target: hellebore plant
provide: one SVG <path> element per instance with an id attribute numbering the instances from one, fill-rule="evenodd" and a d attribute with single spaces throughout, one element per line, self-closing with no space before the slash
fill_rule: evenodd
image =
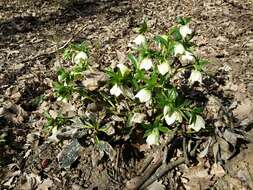
<path id="1" fill-rule="evenodd" d="M 53 83 L 54 91 L 58 101 L 62 101 L 66 103 L 67 103 L 70 98 L 72 97 L 73 93 L 78 91 L 79 87 L 75 83 L 78 78 L 81 77 L 83 72 L 87 69 L 88 63 L 88 50 L 85 44 L 81 43 L 83 44 L 74 44 L 65 50 L 63 55 L 64 59 L 68 61 L 70 60 L 73 62 L 74 66 L 69 69 L 61 68 L 57 71 L 58 79 L 58 81 Z"/>
<path id="2" fill-rule="evenodd" d="M 202 116 L 202 108 L 198 107 L 199 103 L 183 90 L 184 86 L 188 84 L 188 88 L 193 89 L 197 81 L 200 86 L 202 83 L 202 71 L 207 62 L 194 54 L 193 44 L 192 40 L 194 33 L 189 24 L 190 19 L 179 18 L 177 25 L 164 34 L 155 36 L 151 38 L 146 37 L 151 35 L 146 35 L 148 31 L 148 27 L 145 21 L 140 27 L 136 36 L 132 41 L 134 45 L 128 56 L 129 61 L 125 63 L 118 63 L 116 66 L 107 68 L 105 72 L 109 78 L 99 91 L 93 92 L 95 99 L 89 98 L 84 98 L 83 107 L 87 106 L 90 101 L 103 105 L 107 113 L 103 117 L 100 115 L 94 116 L 94 113 L 89 113 L 87 120 L 91 117 L 97 117 L 96 125 L 103 125 L 110 120 L 114 123 L 113 118 L 124 118 L 123 122 L 126 128 L 141 126 L 144 130 L 147 144 L 154 145 L 159 145 L 160 137 L 163 133 L 168 133 L 171 129 L 175 128 L 182 133 L 190 133 L 198 132 L 205 128 L 205 122 Z M 57 72 L 58 76 L 58 81 L 54 83 L 54 90 L 57 100 L 66 102 L 70 100 L 73 94 L 77 92 L 81 95 L 90 93 L 79 84 L 84 72 L 89 68 L 89 53 L 88 48 L 83 44 L 71 46 L 64 51 L 64 59 L 72 62 L 73 66 L 70 69 L 62 68 Z M 186 72 L 191 73 L 188 79 L 183 77 Z M 102 120 L 106 117 L 105 121 Z"/>
<path id="3" fill-rule="evenodd" d="M 202 109 L 196 106 L 196 102 L 186 98 L 184 93 L 181 89 L 180 83 L 175 83 L 173 80 L 179 72 L 184 72 L 188 70 L 191 74 L 188 80 L 191 86 L 196 82 L 202 83 L 202 73 L 203 67 L 207 62 L 193 53 L 191 38 L 195 35 L 189 24 L 190 19 L 186 19 L 180 18 L 179 25 L 171 29 L 168 33 L 154 37 L 154 40 L 148 39 L 145 35 L 148 29 L 147 25 L 144 21 L 139 30 L 139 34 L 133 41 L 136 45 L 130 53 L 129 58 L 131 67 L 127 67 L 122 64 L 117 65 L 117 69 L 111 69 L 109 73 L 111 88 L 110 93 L 121 101 L 126 101 L 128 105 L 133 106 L 129 110 L 141 108 L 144 114 L 150 116 L 142 121 L 142 126 L 145 125 L 146 132 L 144 136 L 147 137 L 146 142 L 149 144 L 159 145 L 160 134 L 168 132 L 172 128 L 177 127 L 179 131 L 181 126 L 186 126 L 186 132 L 199 131 L 205 127 L 205 122 L 201 115 Z M 127 99 L 126 96 L 119 97 L 119 95 L 124 93 L 125 88 L 130 89 L 135 94 L 134 99 Z M 149 114 L 145 111 L 152 110 Z"/>

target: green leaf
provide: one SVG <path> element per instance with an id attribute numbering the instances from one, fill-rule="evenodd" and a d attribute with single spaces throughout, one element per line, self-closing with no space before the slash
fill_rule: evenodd
<path id="1" fill-rule="evenodd" d="M 139 30 L 139 34 L 143 34 L 147 32 L 148 31 L 148 27 L 146 19 L 146 17 L 141 25 L 140 24 Z"/>
<path id="2" fill-rule="evenodd" d="M 75 43 L 71 44 L 64 50 L 63 57 L 66 60 L 71 60 L 75 53 L 76 54 L 78 52 L 82 51 L 86 53 L 88 56 L 89 54 L 89 49 L 87 44 L 85 43 L 87 42 L 84 42 L 80 43 Z"/>
<path id="3" fill-rule="evenodd" d="M 180 33 L 178 28 L 177 27 L 173 27 L 170 31 L 170 34 L 172 38 L 176 41 L 180 41 L 182 38 L 181 34 Z"/>
<path id="4" fill-rule="evenodd" d="M 156 95 L 154 97 L 157 103 L 160 107 L 161 108 L 163 108 L 166 104 L 167 106 L 168 101 L 167 96 L 163 93 L 165 92 L 158 90 L 160 91 L 155 91 L 156 93 L 155 92 Z M 157 90 L 159 89 L 154 89 Z"/>
<path id="5" fill-rule="evenodd" d="M 117 72 L 113 71 L 113 70 L 112 68 L 108 68 L 106 71 L 106 72 L 110 79 L 108 82 L 108 83 L 113 84 L 121 84 L 124 78 L 119 70 L 115 71 Z"/>
<path id="6" fill-rule="evenodd" d="M 193 112 L 191 112 L 190 121 L 189 119 L 189 124 L 191 124 L 195 122 L 196 120 L 196 116 L 197 114 Z"/>
<path id="7" fill-rule="evenodd" d="M 160 132 L 161 131 L 162 133 L 166 133 L 170 130 L 168 128 L 163 126 L 159 126 L 158 128 Z"/>
<path id="8" fill-rule="evenodd" d="M 153 129 L 149 129 L 147 130 L 146 130 L 143 136 L 144 138 L 150 135 L 151 134 Z"/>
<path id="9" fill-rule="evenodd" d="M 172 88 L 168 90 L 168 95 L 167 96 L 168 102 L 175 102 L 178 95 L 177 91 L 175 87 Z"/>
<path id="10" fill-rule="evenodd" d="M 193 113 L 198 114 L 202 113 L 204 109 L 202 108 L 204 107 L 194 107 L 192 111 Z"/>
<path id="11" fill-rule="evenodd" d="M 168 45 L 168 41 L 163 37 L 159 35 L 154 37 L 156 38 L 154 39 L 156 43 L 157 43 L 165 47 L 169 46 Z"/>
<path id="12" fill-rule="evenodd" d="M 63 58 L 66 60 L 70 60 L 72 56 L 72 52 L 68 49 L 65 49 L 63 54 Z"/>
<path id="13" fill-rule="evenodd" d="M 191 18 L 189 17 L 184 18 L 182 17 L 178 17 L 177 16 L 176 21 L 178 24 L 184 25 L 188 24 L 191 20 Z"/>
<path id="14" fill-rule="evenodd" d="M 204 66 L 210 63 L 209 62 L 209 61 L 206 60 L 201 58 L 197 58 L 197 60 L 194 66 L 196 70 L 201 71 L 203 71 Z"/>
<path id="15" fill-rule="evenodd" d="M 138 68 L 138 61 L 134 55 L 130 53 L 128 56 L 129 59 L 136 69 Z"/>
<path id="16" fill-rule="evenodd" d="M 155 68 L 154 68 L 149 79 L 145 79 L 144 81 L 146 82 L 146 85 L 148 89 L 152 89 L 157 86 L 158 80 L 158 74 Z"/>

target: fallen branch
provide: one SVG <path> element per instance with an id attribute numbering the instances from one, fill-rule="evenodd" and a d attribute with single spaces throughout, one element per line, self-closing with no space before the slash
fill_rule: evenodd
<path id="1" fill-rule="evenodd" d="M 138 174 L 140 175 L 138 176 L 136 176 L 126 183 L 126 189 L 130 189 L 132 190 L 139 189 L 140 186 L 147 181 L 154 172 L 164 163 L 166 163 L 167 157 L 168 147 L 167 149 L 168 143 L 169 145 L 174 138 L 177 130 L 176 128 L 175 128 L 168 138 L 167 137 L 166 141 L 156 153 L 149 157 L 148 157 L 144 163 L 144 165 Z M 163 149 L 165 149 L 164 157 L 162 154 L 161 155 Z"/>
<path id="2" fill-rule="evenodd" d="M 156 155 L 152 161 L 149 166 L 145 171 L 143 175 L 139 176 L 137 176 L 133 178 L 129 181 L 126 184 L 126 189 L 129 189 L 134 190 L 139 188 L 152 174 L 153 173 L 157 170 L 162 163 L 161 155 L 159 154 L 160 155 Z"/>
<path id="3" fill-rule="evenodd" d="M 178 160 L 171 162 L 167 164 L 162 164 L 152 176 L 147 180 L 146 181 L 142 186 L 141 184 L 140 190 L 144 189 L 150 185 L 155 181 L 165 175 L 168 171 L 181 164 L 185 163 L 185 161 L 186 161 L 184 157 L 183 158 L 179 158 Z"/>
<path id="4" fill-rule="evenodd" d="M 167 164 L 162 164 L 156 171 L 146 182 L 141 185 L 140 190 L 143 189 L 144 189 L 163 176 L 169 171 L 174 168 L 186 162 L 186 157 L 184 156 L 174 161 Z M 189 155 L 192 157 L 195 156 L 196 150 L 200 143 L 198 141 L 195 146 L 192 151 L 191 151 Z"/>

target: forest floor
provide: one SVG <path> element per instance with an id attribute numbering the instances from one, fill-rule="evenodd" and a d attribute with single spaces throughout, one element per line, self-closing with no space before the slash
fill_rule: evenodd
<path id="1" fill-rule="evenodd" d="M 79 158 L 67 169 L 60 169 L 57 159 L 63 145 L 45 143 L 47 136 L 43 127 L 45 122 L 44 111 L 49 108 L 56 108 L 50 83 L 56 79 L 56 65 L 61 62 L 62 48 L 70 43 L 86 41 L 90 42 L 94 48 L 92 55 L 94 63 L 105 66 L 118 62 L 118 55 L 126 53 L 128 44 L 134 37 L 133 29 L 141 23 L 143 18 L 147 18 L 150 29 L 154 34 L 163 33 L 175 23 L 175 19 L 179 16 L 192 18 L 191 27 L 198 31 L 194 41 L 198 46 L 197 53 L 210 61 L 206 72 L 213 75 L 221 76 L 221 67 L 226 70 L 224 83 L 220 82 L 220 93 L 216 94 L 218 98 L 226 97 L 232 106 L 231 111 L 235 119 L 234 126 L 247 131 L 249 138 L 253 140 L 252 124 L 253 118 L 253 0 L 176 0 L 85 0 L 74 3 L 62 0 L 0 0 L 0 7 L 0 170 L 0 189 L 79 189 L 124 189 L 126 183 L 138 174 L 148 154 L 141 151 L 147 147 L 129 143 L 119 143 L 113 147 L 117 153 L 117 159 L 112 161 L 108 159 L 103 160 L 96 164 L 97 155 L 92 144 L 82 148 Z M 241 143 L 232 159 L 227 160 L 223 167 L 215 170 L 219 175 L 213 175 L 209 165 L 200 164 L 189 167 L 184 164 L 170 172 L 148 189 L 205 189 L 212 187 L 219 189 L 253 189 L 253 145 L 249 143 Z M 46 95 L 46 100 L 42 99 L 39 105 L 35 105 L 34 101 L 39 99 Z M 152 149 L 148 152 L 156 151 Z"/>

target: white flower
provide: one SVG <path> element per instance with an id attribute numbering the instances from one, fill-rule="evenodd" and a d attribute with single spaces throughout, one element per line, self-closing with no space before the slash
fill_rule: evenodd
<path id="1" fill-rule="evenodd" d="M 168 62 L 165 62 L 157 66 L 158 68 L 158 70 L 161 75 L 165 75 L 170 69 L 170 64 L 169 66 Z"/>
<path id="2" fill-rule="evenodd" d="M 149 58 L 145 58 L 141 61 L 140 65 L 140 69 L 143 69 L 147 71 L 151 69 L 153 65 L 152 60 Z"/>
<path id="3" fill-rule="evenodd" d="M 139 46 L 140 45 L 146 42 L 146 39 L 144 35 L 141 34 L 137 36 L 133 41 L 135 44 Z"/>
<path id="4" fill-rule="evenodd" d="M 187 51 L 185 51 L 185 52 L 181 57 L 181 62 L 185 64 L 192 63 L 195 61 L 195 57 L 194 56 L 191 52 Z"/>
<path id="5" fill-rule="evenodd" d="M 115 95 L 117 97 L 121 94 L 123 94 L 123 92 L 121 88 L 121 86 L 120 88 L 118 84 L 115 84 L 110 90 L 110 94 L 113 95 Z"/>
<path id="6" fill-rule="evenodd" d="M 188 24 L 186 25 L 184 25 L 180 27 L 179 31 L 183 39 L 185 39 L 187 35 L 193 34 L 192 33 L 192 29 L 190 29 Z"/>
<path id="7" fill-rule="evenodd" d="M 58 80 L 59 82 L 63 82 L 64 80 L 64 76 L 62 75 L 58 75 Z"/>
<path id="8" fill-rule="evenodd" d="M 205 122 L 203 118 L 201 116 L 197 115 L 196 117 L 196 121 L 193 123 L 189 125 L 189 128 L 193 129 L 198 132 L 201 128 L 205 128 Z"/>
<path id="9" fill-rule="evenodd" d="M 159 137 L 160 139 L 159 131 L 156 129 L 154 129 L 150 135 L 149 134 L 146 140 L 147 144 L 152 145 L 159 145 Z"/>
<path id="10" fill-rule="evenodd" d="M 196 70 L 192 70 L 189 80 L 190 85 L 191 84 L 194 84 L 196 82 L 202 83 L 202 76 L 201 72 Z"/>
<path id="11" fill-rule="evenodd" d="M 184 46 L 180 43 L 177 43 L 174 47 L 174 56 L 177 56 L 179 54 L 180 55 L 184 54 L 185 50 Z"/>
<path id="12" fill-rule="evenodd" d="M 139 98 L 140 102 L 144 103 L 142 102 L 148 102 L 151 98 L 151 91 L 150 91 L 146 89 L 143 89 L 139 91 L 135 96 L 137 98 Z"/>
<path id="13" fill-rule="evenodd" d="M 119 69 L 122 75 L 123 76 L 127 74 L 130 70 L 128 67 L 121 63 L 122 64 L 117 64 L 117 66 Z"/>
<path id="14" fill-rule="evenodd" d="M 181 114 L 180 113 L 176 111 L 174 112 L 170 115 L 169 116 L 168 110 L 169 112 L 169 108 L 170 107 L 166 106 L 164 108 L 164 117 L 167 124 L 167 125 L 171 125 L 176 121 L 180 122 L 181 123 L 183 119 Z"/>
<path id="15" fill-rule="evenodd" d="M 83 61 L 87 59 L 88 59 L 88 57 L 86 53 L 81 51 L 82 52 L 77 53 L 74 57 L 73 62 L 77 64 L 79 64 Z"/>

